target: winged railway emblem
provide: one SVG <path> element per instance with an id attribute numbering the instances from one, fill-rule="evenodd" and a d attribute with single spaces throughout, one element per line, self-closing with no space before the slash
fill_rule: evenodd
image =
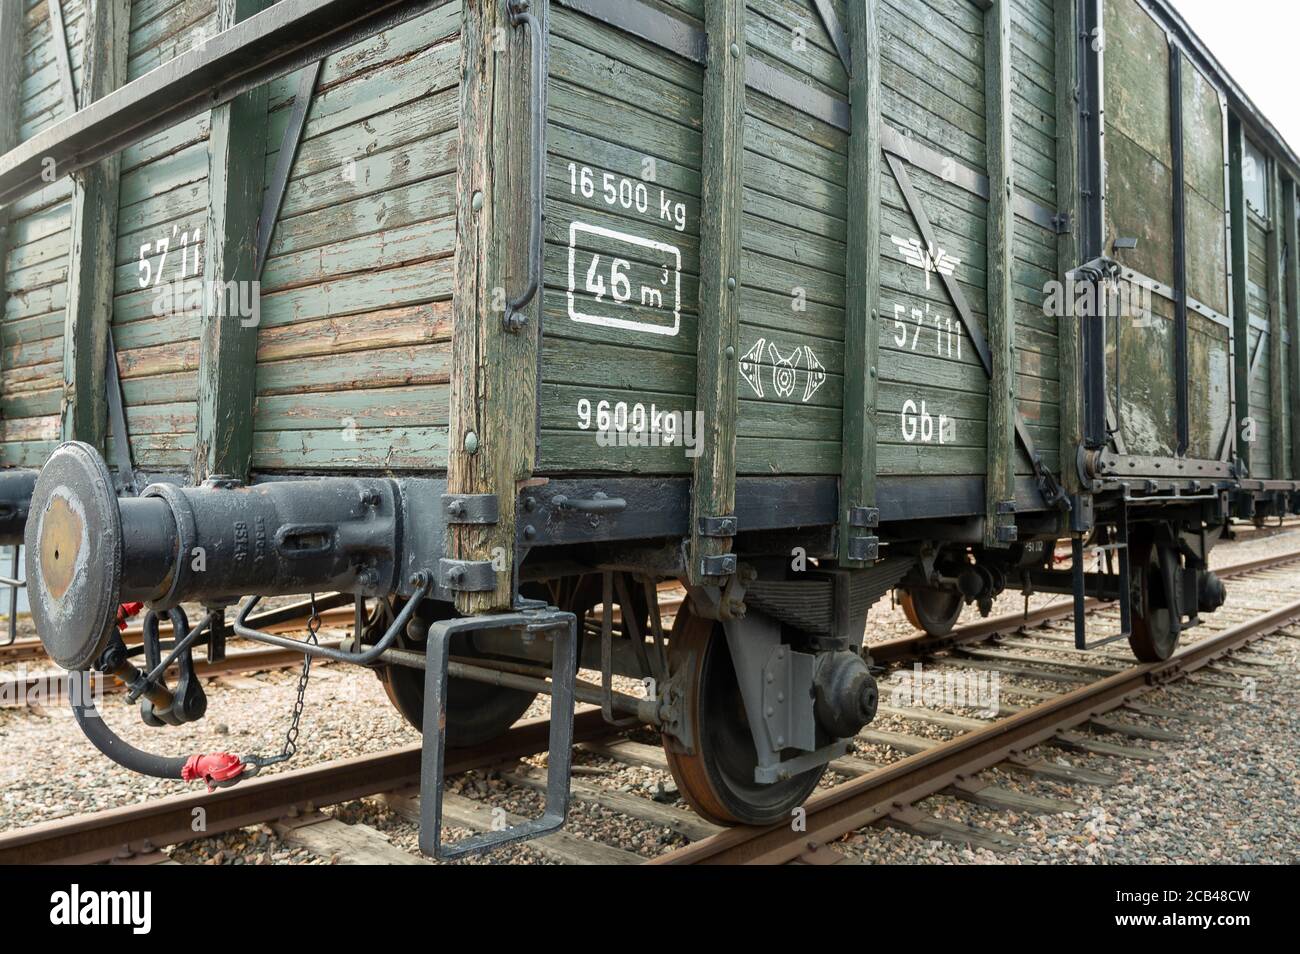
<path id="1" fill-rule="evenodd" d="M 945 276 L 953 275 L 957 266 L 961 264 L 961 259 L 952 256 L 940 247 L 934 246 L 926 247 L 916 238 L 905 239 L 891 234 L 891 240 L 899 249 L 909 264 L 922 270 L 925 276 L 925 286 L 928 291 L 931 287 L 930 274 L 936 272 Z"/>

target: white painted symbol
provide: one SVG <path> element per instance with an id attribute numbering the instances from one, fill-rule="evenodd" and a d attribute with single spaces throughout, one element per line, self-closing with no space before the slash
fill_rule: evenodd
<path id="1" fill-rule="evenodd" d="M 788 397 L 794 394 L 802 376 L 804 388 L 801 401 L 806 404 L 826 381 L 826 370 L 810 346 L 797 346 L 787 355 L 783 355 L 775 343 L 760 337 L 740 359 L 740 375 L 759 399 L 766 396 L 763 378 L 764 368 L 763 361 L 765 354 L 770 361 L 771 386 L 777 396 Z"/>
<path id="2" fill-rule="evenodd" d="M 804 350 L 806 359 L 807 373 L 805 389 L 802 400 L 806 404 L 826 380 L 825 370 L 810 346 L 805 346 Z"/>
<path id="3" fill-rule="evenodd" d="M 740 364 L 740 372 L 743 378 L 750 386 L 760 399 L 765 396 L 761 378 L 763 349 L 766 342 L 766 338 L 759 338 L 755 344 L 742 357 Z"/>
<path id="4" fill-rule="evenodd" d="M 773 387 L 777 394 L 784 397 L 789 397 L 794 392 L 796 385 L 796 372 L 803 357 L 803 349 L 796 348 L 788 358 L 781 355 L 775 344 L 771 343 L 768 347 L 768 351 L 773 367 Z"/>
<path id="5" fill-rule="evenodd" d="M 675 336 L 679 333 L 681 316 L 681 251 L 676 246 L 580 222 L 572 222 L 570 229 L 568 284 L 568 317 L 577 322 L 658 335 Z M 617 308 L 629 302 L 641 306 L 643 312 L 664 312 L 664 323 L 579 311 L 577 300 L 580 254 L 583 258 L 585 281 L 581 289 L 592 296 L 596 303 Z M 657 264 L 631 263 L 636 256 L 629 251 L 627 258 L 618 257 L 613 250 L 594 254 L 577 248 L 580 233 L 629 246 L 640 251 L 640 258 L 646 258 L 646 249 L 662 260 Z M 654 273 L 649 283 L 640 283 L 638 291 L 633 289 L 631 276 L 634 271 Z M 607 301 L 605 296 L 606 277 L 612 293 Z"/>
<path id="6" fill-rule="evenodd" d="M 930 287 L 930 272 L 937 272 L 945 276 L 953 275 L 957 266 L 961 264 L 961 260 L 950 255 L 938 246 L 923 247 L 918 238 L 906 239 L 891 234 L 891 240 L 900 250 L 909 264 L 922 270 L 925 275 L 925 286 L 928 291 Z"/>

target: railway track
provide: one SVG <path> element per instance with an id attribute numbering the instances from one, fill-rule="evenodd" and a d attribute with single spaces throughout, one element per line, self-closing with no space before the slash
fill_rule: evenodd
<path id="1" fill-rule="evenodd" d="M 38 640 L 27 639 L 0 648 L 0 665 L 15 665 L 14 669 L 0 673 L 0 706 L 25 706 L 68 697 L 68 674 L 52 665 Z M 215 661 L 203 659 L 196 662 L 195 671 L 200 678 L 211 678 L 290 668 L 302 666 L 302 654 L 289 649 L 273 648 L 254 648 L 229 651 L 222 659 Z M 351 631 L 353 612 L 348 598 L 349 606 L 330 605 L 338 602 L 338 594 L 333 594 L 319 601 L 322 644 L 337 646 L 341 636 Z M 265 612 L 259 618 L 261 627 L 270 632 L 291 633 L 303 628 L 311 605 L 304 600 Z M 122 692 L 126 687 L 117 679 L 103 679 L 96 673 L 93 681 L 106 693 Z M 141 628 L 137 625 L 127 629 L 124 634 L 127 645 L 139 645 Z M 28 660 L 46 663 L 41 669 L 29 670 L 24 665 Z M 160 627 L 161 635 L 170 636 L 170 622 L 164 622 Z M 231 640 L 232 645 L 247 645 L 247 641 Z"/>
<path id="2" fill-rule="evenodd" d="M 611 730 L 594 708 L 578 712 L 574 733 L 581 752 L 597 764 L 577 768 L 573 784 L 574 810 L 607 812 L 686 843 L 653 859 L 566 830 L 529 844 L 543 858 L 562 863 L 837 863 L 845 860 L 833 842 L 865 826 L 886 824 L 919 835 L 1004 851 L 1016 848 L 1015 838 L 930 816 L 917 804 L 940 792 L 1002 811 L 1054 812 L 1078 808 L 1070 801 L 1030 795 L 982 781 L 977 774 L 995 766 L 1076 786 L 1112 784 L 1114 775 L 1035 756 L 1038 746 L 1142 761 L 1163 757 L 1145 743 L 1177 741 L 1178 734 L 1140 721 L 1144 716 L 1196 722 L 1205 716 L 1143 704 L 1140 695 L 1178 680 L 1198 692 L 1237 691 L 1243 678 L 1269 679 L 1271 660 L 1239 651 L 1300 621 L 1300 600 L 1293 584 L 1300 551 L 1223 567 L 1218 573 L 1237 582 L 1230 603 L 1188 634 L 1180 652 L 1164 663 L 1132 665 L 1120 649 L 1077 653 L 1071 646 L 1068 600 L 1033 612 L 982 620 L 937 639 L 922 635 L 872 645 L 873 660 L 889 669 L 881 678 L 884 698 L 906 673 L 905 665 L 921 660 L 940 676 L 949 671 L 999 673 L 1002 698 L 1025 700 L 976 717 L 916 706 L 883 704 L 880 718 L 858 735 L 860 750 L 830 764 L 838 780 L 807 801 L 804 828 L 718 828 L 674 803 L 601 786 L 592 778 L 623 765 L 667 772 L 663 750 Z M 260 777 L 211 794 L 199 792 L 45 823 L 0 835 L 0 863 L 166 861 L 161 847 L 192 839 L 194 810 L 206 812 L 205 836 L 271 823 L 283 839 L 341 861 L 423 863 L 370 826 L 346 823 L 317 811 L 322 806 L 378 795 L 398 817 L 418 819 L 418 746 Z M 527 797 L 544 786 L 542 773 L 520 761 L 545 750 L 547 722 L 536 720 L 518 725 L 487 746 L 457 754 L 448 775 L 490 768 L 510 793 Z M 503 809 L 491 803 L 449 792 L 444 807 L 447 825 L 481 831 Z M 1119 625 L 1110 606 L 1088 605 L 1098 628 Z"/>

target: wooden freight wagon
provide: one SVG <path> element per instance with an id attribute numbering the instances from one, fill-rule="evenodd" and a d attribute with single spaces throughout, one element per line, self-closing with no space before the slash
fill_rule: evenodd
<path id="1" fill-rule="evenodd" d="M 7 537 L 25 532 L 33 612 L 46 647 L 66 668 L 110 670 L 132 684 L 150 724 L 177 724 L 203 713 L 186 668 L 199 636 L 219 655 L 229 628 L 246 637 L 376 668 L 396 706 L 425 732 L 425 846 L 436 851 L 443 748 L 478 743 L 507 728 L 539 691 L 553 695 L 549 812 L 531 827 L 487 836 L 469 848 L 554 827 L 562 817 L 574 696 L 659 728 L 683 794 L 716 822 L 766 822 L 789 814 L 877 707 L 863 642 L 870 604 L 897 588 L 915 625 L 942 634 L 970 601 L 986 611 L 1007 586 L 1116 600 L 1138 658 L 1167 658 L 1181 631 L 1225 596 L 1205 560 L 1231 519 L 1296 510 L 1300 480 L 1296 156 L 1176 14 L 1161 0 L 388 0 L 0 0 L 0 247 L 4 252 L 0 446 Z M 334 650 L 259 631 L 249 619 L 258 597 L 327 590 L 356 595 L 360 639 Z M 136 667 L 112 623 L 130 599 L 174 618 L 181 677 L 175 690 Z M 121 751 L 100 720 L 81 719 L 97 745 L 147 772 L 239 778 L 253 757 L 193 765 Z M 654 585 L 680 579 L 690 595 L 665 634 Z M 614 692 L 612 675 L 651 679 L 646 700 Z M 193 631 L 176 609 L 183 600 L 208 609 Z M 1053 564 L 1057 540 L 1073 542 L 1071 570 Z M 599 685 L 574 682 L 577 664 L 602 671 Z M 1084 572 L 1092 547 L 1106 554 L 1105 572 Z"/>

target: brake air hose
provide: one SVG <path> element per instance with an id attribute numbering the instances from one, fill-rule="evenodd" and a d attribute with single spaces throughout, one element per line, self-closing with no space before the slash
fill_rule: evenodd
<path id="1" fill-rule="evenodd" d="M 237 756 L 226 752 L 175 757 L 162 756 L 138 749 L 117 735 L 107 724 L 94 705 L 90 671 L 69 672 L 70 699 L 75 718 L 88 740 L 103 754 L 116 763 L 134 772 L 152 777 L 190 781 L 203 780 L 210 791 L 217 785 L 233 784 L 245 773 L 245 762 Z M 117 638 L 101 659 L 101 664 L 113 660 L 106 668 L 128 684 L 144 677 L 125 657 L 125 648 Z"/>
<path id="2" fill-rule="evenodd" d="M 138 749 L 113 732 L 95 708 L 89 686 L 89 672 L 70 673 L 73 679 L 82 680 L 81 691 L 74 691 L 72 705 L 76 720 L 89 741 L 102 753 L 116 763 L 136 773 L 158 778 L 205 782 L 210 792 L 215 786 L 233 784 L 245 774 L 245 761 L 232 753 L 222 752 L 176 757 L 166 757 Z"/>
<path id="3" fill-rule="evenodd" d="M 95 708 L 90 687 L 90 675 L 88 671 L 70 673 L 70 678 L 81 682 L 81 691 L 74 691 L 72 705 L 77 722 L 88 739 L 99 751 L 118 764 L 137 773 L 158 778 L 181 779 L 188 761 L 187 757 L 166 757 L 146 752 L 133 746 L 115 734 Z"/>

